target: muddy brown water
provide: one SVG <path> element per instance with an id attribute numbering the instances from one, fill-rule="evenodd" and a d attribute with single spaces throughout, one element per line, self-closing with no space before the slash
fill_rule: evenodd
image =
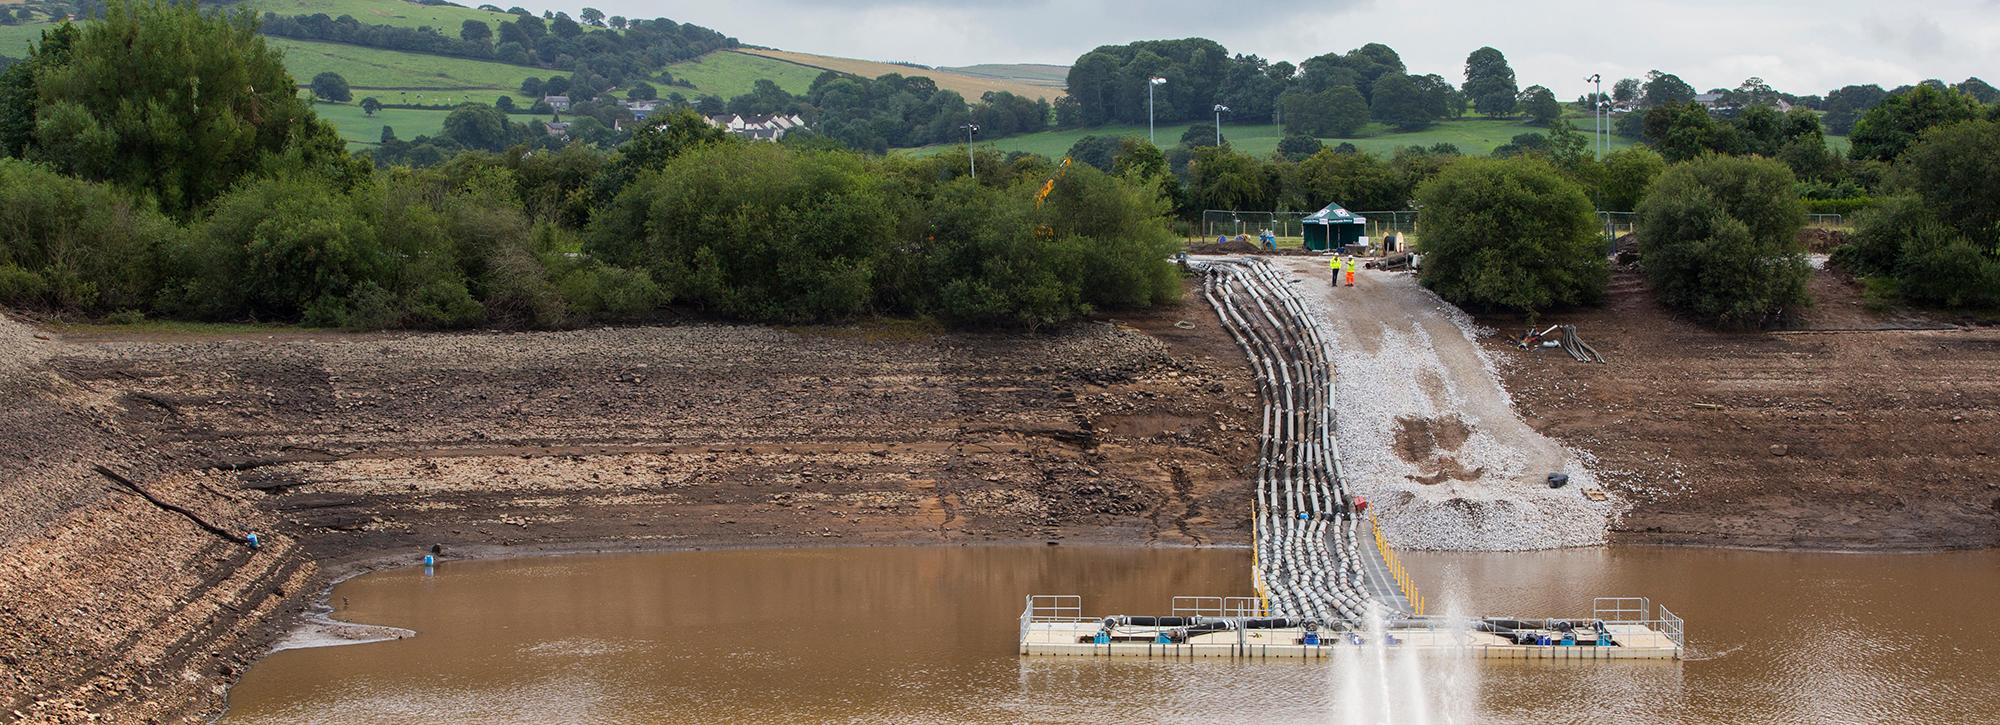
<path id="1" fill-rule="evenodd" d="M 415 638 L 375 644 L 279 652 L 254 665 L 232 693 L 225 723 L 656 722 L 731 721 L 968 722 L 1093 721 L 1312 722 L 1338 719 L 1336 667 L 1327 663 L 1030 659 L 1014 655 L 1018 613 L 1026 593 L 1081 593 L 1089 613 L 1161 613 L 1175 594 L 1235 595 L 1247 588 L 1247 551 L 1049 547 L 709 551 L 446 563 L 428 575 L 417 568 L 380 572 L 344 582 L 331 595 L 342 619 L 416 629 Z M 1441 720 L 1492 722 L 2000 722 L 2000 552 L 1862 555 L 1682 549 L 1612 548 L 1535 553 L 1411 553 L 1404 557 L 1434 604 L 1455 600 L 1467 613 L 1535 615 L 1587 612 L 1592 595 L 1650 596 L 1685 617 L 1697 658 L 1684 662 L 1469 663 L 1477 693 L 1436 705 Z M 1427 681 L 1413 686 L 1442 698 L 1444 689 Z"/>

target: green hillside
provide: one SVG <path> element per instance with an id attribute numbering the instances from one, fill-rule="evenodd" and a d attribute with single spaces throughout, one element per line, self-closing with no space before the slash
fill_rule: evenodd
<path id="1" fill-rule="evenodd" d="M 1344 142 L 1351 143 L 1364 152 L 1387 156 L 1398 148 L 1413 145 L 1454 144 L 1462 153 L 1484 155 L 1522 133 L 1546 133 L 1546 128 L 1514 120 L 1461 119 L 1441 122 L 1428 129 L 1415 132 L 1398 132 L 1379 124 L 1369 124 L 1358 137 L 1346 139 L 1330 138 L 1322 141 L 1330 146 Z M 981 142 L 980 146 L 993 148 L 1004 152 L 1025 151 L 1056 158 L 1061 156 L 1081 138 L 1091 135 L 1144 138 L 1148 132 L 1145 126 L 1110 125 L 1096 128 L 1051 131 Z M 1223 134 L 1234 149 L 1258 156 L 1266 156 L 1275 152 L 1283 133 L 1276 124 L 1235 125 L 1224 122 Z M 1157 141 L 1162 148 L 1176 145 L 1188 123 L 1159 126 Z M 920 154 L 936 153 L 954 148 L 949 145 L 910 150 Z M 1613 136 L 1614 149 L 1631 145 L 1632 140 Z"/>
<path id="2" fill-rule="evenodd" d="M 411 91 L 478 90 L 478 96 L 492 96 L 498 91 L 516 91 L 525 77 L 559 75 L 559 71 L 487 61 L 388 50 L 341 44 L 268 37 L 265 42 L 284 51 L 286 67 L 302 85 L 320 72 L 331 71 L 342 75 L 360 96 L 363 90 L 391 89 Z"/>
<path id="3" fill-rule="evenodd" d="M 431 26 L 448 36 L 456 37 L 465 20 L 478 20 L 493 24 L 513 20 L 513 15 L 451 5 L 425 5 L 403 0 L 248 0 L 241 4 L 250 7 L 260 14 L 268 12 L 280 15 L 309 15 L 322 13 L 337 18 L 342 15 L 350 15 L 362 23 L 414 28 Z"/>
<path id="4" fill-rule="evenodd" d="M 0 55 L 15 58 L 26 57 L 30 43 L 39 42 L 42 31 L 53 26 L 46 23 L 17 25 L 0 25 Z"/>
<path id="5" fill-rule="evenodd" d="M 676 79 L 692 83 L 696 88 L 660 87 L 662 96 L 675 91 L 689 97 L 697 95 L 716 95 L 727 98 L 748 93 L 758 79 L 769 79 L 791 94 L 804 94 L 823 70 L 765 57 L 728 51 L 718 51 L 690 60 L 670 65 L 665 69 Z"/>
<path id="6" fill-rule="evenodd" d="M 319 116 L 333 123 L 344 140 L 351 144 L 369 146 L 378 145 L 382 126 L 392 127 L 398 138 L 406 140 L 425 135 L 436 136 L 440 131 L 445 118 L 450 112 L 446 110 L 398 109 L 380 109 L 372 117 L 363 112 L 357 104 L 316 103 L 313 108 Z M 510 118 L 514 123 L 524 124 L 552 119 L 547 115 L 511 114 Z"/>

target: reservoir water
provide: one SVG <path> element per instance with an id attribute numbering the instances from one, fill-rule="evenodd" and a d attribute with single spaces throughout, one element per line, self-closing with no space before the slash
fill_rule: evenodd
<path id="1" fill-rule="evenodd" d="M 282 651 L 256 663 L 231 693 L 226 723 L 1000 722 L 1335 722 L 1345 713 L 1339 663 L 1029 659 L 1015 655 L 1018 616 L 1026 593 L 1081 594 L 1087 614 L 1164 614 L 1173 595 L 1242 595 L 1248 592 L 1249 554 L 1245 550 L 1046 547 L 944 547 L 676 552 L 444 563 L 428 574 L 416 568 L 377 572 L 344 582 L 331 593 L 339 619 L 413 629 L 414 638 L 363 645 Z M 1648 596 L 1686 618 L 1693 658 L 1678 662 L 1521 663 L 1426 660 L 1384 683 L 1392 698 L 1427 698 L 1438 722 L 2000 722 L 2000 552 L 1866 555 L 1617 547 L 1533 553 L 1406 553 L 1404 559 L 1436 611 L 1529 616 L 1588 614 L 1591 596 Z"/>

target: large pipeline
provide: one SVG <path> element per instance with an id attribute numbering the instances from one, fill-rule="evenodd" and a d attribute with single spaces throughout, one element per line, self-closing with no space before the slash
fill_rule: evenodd
<path id="1" fill-rule="evenodd" d="M 1256 481 L 1256 580 L 1274 618 L 1319 622 L 1362 621 L 1373 600 L 1361 583 L 1359 548 L 1351 496 L 1344 484 L 1332 431 L 1334 423 L 1333 375 L 1327 339 L 1292 288 L 1291 280 L 1260 259 L 1195 262 L 1204 276 L 1203 293 L 1255 371 L 1263 410 Z"/>

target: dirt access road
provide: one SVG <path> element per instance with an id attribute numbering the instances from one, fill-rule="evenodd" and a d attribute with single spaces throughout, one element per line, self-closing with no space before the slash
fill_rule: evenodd
<path id="1" fill-rule="evenodd" d="M 1613 504 L 1591 500 L 1582 493 L 1596 485 L 1574 451 L 1532 429 L 1517 414 L 1484 349 L 1474 340 L 1471 320 L 1405 275 L 1360 271 L 1355 287 L 1330 287 L 1325 257 L 1283 259 L 1277 263 L 1291 272 L 1311 305 L 1322 316 L 1332 334 L 1338 412 L 1337 435 L 1345 477 L 1355 490 L 1377 504 L 1383 529 L 1397 546 L 1428 549 L 1530 549 L 1603 544 Z M 1550 472 L 1570 475 L 1570 486 L 1552 490 L 1546 483 Z"/>

